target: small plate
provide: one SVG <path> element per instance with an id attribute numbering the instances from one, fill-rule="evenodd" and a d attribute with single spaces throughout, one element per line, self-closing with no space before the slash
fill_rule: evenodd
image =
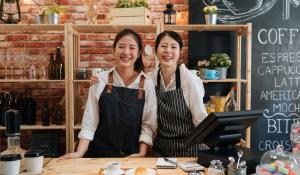
<path id="1" fill-rule="evenodd" d="M 125 175 L 134 175 L 134 173 L 136 169 L 137 168 L 132 168 L 134 169 L 128 169 L 125 173 Z M 147 169 L 147 174 L 150 175 L 156 175 L 156 170 L 148 168 Z"/>
<path id="2" fill-rule="evenodd" d="M 124 170 L 121 169 L 117 171 L 119 172 L 116 173 L 116 175 L 120 175 L 124 174 Z M 111 174 L 107 174 L 107 170 L 104 170 L 104 175 L 109 175 Z"/>

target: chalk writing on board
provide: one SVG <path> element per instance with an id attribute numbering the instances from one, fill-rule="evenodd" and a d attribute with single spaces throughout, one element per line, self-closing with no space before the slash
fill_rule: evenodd
<path id="1" fill-rule="evenodd" d="M 300 119 L 300 63 L 300 51 L 296 45 L 299 44 L 299 39 L 300 29 L 296 27 L 281 26 L 263 27 L 255 29 L 256 46 L 259 48 L 255 53 L 253 59 L 258 64 L 254 67 L 253 72 L 256 77 L 256 81 L 260 82 L 260 86 L 257 91 L 258 95 L 256 99 L 261 104 L 260 107 L 266 107 L 263 116 L 260 133 L 263 135 L 255 140 L 257 148 L 263 151 L 273 149 L 275 149 L 278 144 L 283 145 L 288 150 L 292 148 L 292 144 L 289 139 L 290 124 Z"/>
<path id="2" fill-rule="evenodd" d="M 300 0 L 251 0 L 247 1 L 235 0 L 203 0 L 203 1 L 205 5 L 209 5 L 213 4 L 217 6 L 220 10 L 218 14 L 218 20 L 224 23 L 238 23 L 245 22 L 249 20 L 257 17 L 271 10 L 274 5 L 281 2 L 283 3 L 282 17 L 285 21 L 290 19 L 290 13 L 291 5 L 294 7 L 299 7 L 300 3 Z"/>
<path id="3" fill-rule="evenodd" d="M 283 113 L 275 113 L 272 115 L 273 114 L 269 115 L 266 115 L 270 113 L 271 112 L 267 109 L 265 109 L 264 112 L 264 117 L 268 118 L 272 118 L 278 116 L 286 117 L 287 118 L 295 116 L 296 117 L 300 117 L 300 115 L 299 115 L 296 113 L 292 113 L 287 115 Z"/>

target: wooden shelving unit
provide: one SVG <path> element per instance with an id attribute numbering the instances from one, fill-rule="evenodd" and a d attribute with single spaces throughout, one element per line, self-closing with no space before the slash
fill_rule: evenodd
<path id="1" fill-rule="evenodd" d="M 245 104 L 246 110 L 251 110 L 251 57 L 252 39 L 251 34 L 252 36 L 252 23 L 247 23 L 249 24 L 241 25 L 199 25 L 195 24 L 187 25 L 166 25 L 162 26 L 162 30 L 171 30 L 179 32 L 185 32 L 194 31 L 198 32 L 211 31 L 222 31 L 235 32 L 236 36 L 235 38 L 236 42 L 235 50 L 236 56 L 236 63 L 235 67 L 236 71 L 235 79 L 215 80 L 203 80 L 204 83 L 235 83 L 237 88 L 236 91 L 236 99 L 238 106 L 238 110 L 242 109 L 241 108 L 241 83 L 245 83 L 246 87 L 245 94 Z M 245 52 L 246 50 L 246 65 L 245 70 L 246 68 L 246 78 L 244 79 L 241 78 L 241 74 L 242 66 L 241 62 L 242 58 L 241 59 L 242 45 L 242 37 L 245 37 L 246 41 Z M 245 146 L 250 147 L 250 128 L 248 128 L 246 132 Z"/>
<path id="2" fill-rule="evenodd" d="M 69 108 L 68 87 L 68 83 L 67 76 L 65 80 L 57 80 L 35 79 L 0 79 L 0 88 L 2 83 L 14 83 L 10 86 L 14 86 L 15 83 L 20 83 L 25 84 L 32 83 L 37 84 L 37 88 L 41 83 L 43 84 L 47 83 L 48 84 L 64 84 L 65 104 L 65 112 L 66 116 L 65 125 L 58 125 L 42 126 L 41 124 L 31 125 L 21 125 L 21 130 L 64 130 L 65 134 L 66 143 L 65 148 L 66 152 L 70 152 L 69 149 L 69 114 L 68 110 Z M 0 34 L 12 34 L 17 33 L 44 34 L 49 34 L 47 33 L 56 34 L 62 34 L 66 37 L 66 32 L 65 30 L 67 25 L 70 25 L 66 23 L 66 24 L 53 25 L 47 24 L 9 24 L 11 25 L 4 24 L 0 24 Z M 65 62 L 65 74 L 66 76 L 68 72 L 69 66 L 67 62 Z M 5 129 L 6 128 L 1 126 L 0 130 L 2 133 Z M 63 39 L 66 41 L 66 38 Z"/>

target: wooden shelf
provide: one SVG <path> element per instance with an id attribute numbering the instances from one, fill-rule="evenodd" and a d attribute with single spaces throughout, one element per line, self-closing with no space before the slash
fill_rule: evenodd
<path id="1" fill-rule="evenodd" d="M 247 83 L 248 81 L 244 79 L 224 79 L 220 80 L 221 79 L 217 80 L 202 80 L 204 84 L 205 83 L 236 83 L 240 82 L 243 83 Z"/>
<path id="2" fill-rule="evenodd" d="M 66 126 L 64 125 L 57 125 L 43 126 L 40 124 L 36 124 L 38 125 L 21 125 L 20 129 L 23 130 L 46 130 L 50 129 L 53 130 L 66 129 Z M 0 126 L 0 130 L 5 130 L 6 127 Z"/>
<path id="3" fill-rule="evenodd" d="M 74 83 L 88 83 L 92 81 L 89 80 L 73 80 Z"/>
<path id="4" fill-rule="evenodd" d="M 110 33 L 115 33 L 119 31 L 127 28 L 132 29 L 138 32 L 152 33 L 156 32 L 157 28 L 157 25 L 129 25 L 131 24 L 125 25 L 114 25 L 106 24 L 96 25 L 98 24 L 90 25 L 83 25 L 75 24 L 71 26 L 78 32 L 87 33 L 107 32 L 106 33 L 112 32 Z"/>
<path id="5" fill-rule="evenodd" d="M 246 25 L 230 25 L 226 24 L 226 25 L 221 24 L 215 25 L 195 25 L 191 24 L 189 25 L 164 25 L 164 30 L 182 31 L 186 31 L 184 32 L 191 31 L 196 31 L 200 32 L 207 31 L 229 31 L 240 32 L 247 31 L 248 26 Z"/>
<path id="6" fill-rule="evenodd" d="M 81 125 L 79 124 L 75 124 L 77 125 L 73 125 L 75 126 L 72 128 L 76 130 L 81 129 Z"/>
<path id="7" fill-rule="evenodd" d="M 44 79 L 46 80 L 38 79 L 27 79 L 23 80 L 19 79 L 0 79 L 0 83 L 63 83 L 66 81 L 64 80 L 48 80 Z"/>
<path id="8" fill-rule="evenodd" d="M 23 32 L 35 32 L 52 31 L 64 31 L 64 24 L 52 25 L 54 24 L 8 24 L 10 25 L 5 24 L 1 24 L 0 27 L 0 33 Z"/>

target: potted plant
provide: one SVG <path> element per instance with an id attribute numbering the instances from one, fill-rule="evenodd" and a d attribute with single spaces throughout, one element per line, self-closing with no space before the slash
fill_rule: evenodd
<path id="1" fill-rule="evenodd" d="M 212 54 L 212 55 L 210 59 L 210 65 L 208 66 L 215 68 L 219 73 L 220 79 L 226 79 L 227 74 L 227 70 L 231 65 L 231 61 L 229 56 L 227 55 L 229 54 L 224 53 L 221 53 L 217 54 Z"/>
<path id="2" fill-rule="evenodd" d="M 210 62 L 207 60 L 200 60 L 199 59 L 198 64 L 199 69 L 198 69 L 200 74 L 200 78 L 203 79 L 205 79 L 205 72 L 206 70 L 209 66 Z"/>
<path id="3" fill-rule="evenodd" d="M 65 13 L 66 11 L 66 9 L 62 7 L 61 7 L 58 5 L 50 5 L 52 6 L 48 6 L 45 10 L 45 13 L 48 17 L 48 23 L 51 24 L 59 24 L 60 22 L 60 14 Z"/>
<path id="4" fill-rule="evenodd" d="M 128 24 L 150 24 L 152 23 L 151 16 L 151 11 L 150 13 L 148 2 L 145 0 L 118 0 L 116 5 L 115 8 L 111 9 L 110 12 L 111 21 L 109 22 L 112 24 L 123 24 L 121 23 Z"/>
<path id="5" fill-rule="evenodd" d="M 217 16 L 218 10 L 217 6 L 213 5 L 209 6 L 204 7 L 203 11 L 205 15 L 206 24 L 216 24 L 217 22 Z"/>

